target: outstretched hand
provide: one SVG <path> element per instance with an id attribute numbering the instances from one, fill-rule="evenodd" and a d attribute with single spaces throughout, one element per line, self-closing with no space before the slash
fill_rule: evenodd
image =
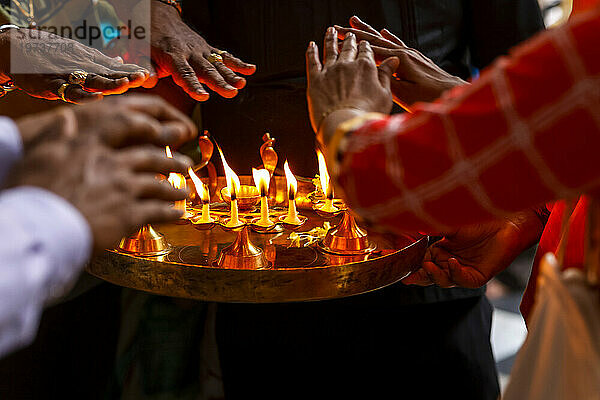
<path id="1" fill-rule="evenodd" d="M 256 71 L 256 66 L 242 61 L 231 54 L 211 46 L 197 33 L 183 21 L 174 7 L 157 1 L 152 1 L 152 20 L 156 22 L 152 23 L 151 42 L 151 59 L 141 59 L 137 61 L 143 66 L 151 71 L 151 77 L 144 83 L 143 87 L 150 88 L 155 86 L 159 78 L 171 76 L 176 84 L 182 88 L 189 96 L 198 101 L 206 101 L 210 97 L 203 84 L 226 99 L 237 96 L 238 90 L 245 86 L 247 80 L 236 74 L 251 75 Z M 217 54 L 221 56 L 223 62 L 211 60 L 211 54 Z"/>
<path id="2" fill-rule="evenodd" d="M 391 81 L 391 89 L 396 103 L 408 110 L 415 102 L 431 102 L 440 97 L 442 93 L 456 86 L 468 83 L 457 77 L 449 74 L 439 67 L 431 60 L 417 50 L 406 46 L 402 40 L 386 29 L 383 29 L 379 32 L 355 16 L 350 19 L 350 28 L 336 26 L 339 38 L 344 39 L 350 32 L 359 40 L 366 40 L 371 44 L 376 60 L 380 62 L 390 57 L 397 57 L 400 61 Z"/>
<path id="3" fill-rule="evenodd" d="M 335 110 L 351 109 L 363 112 L 373 112 L 390 113 L 392 106 L 392 99 L 390 89 L 390 82 L 392 73 L 397 67 L 398 61 L 395 57 L 385 61 L 377 68 L 371 46 L 368 42 L 362 41 L 357 47 L 356 36 L 349 34 L 339 52 L 337 32 L 334 28 L 328 28 L 325 38 L 323 62 L 321 62 L 316 44 L 311 41 L 306 55 L 308 83 L 308 104 L 311 123 L 317 133 L 325 118 Z"/>

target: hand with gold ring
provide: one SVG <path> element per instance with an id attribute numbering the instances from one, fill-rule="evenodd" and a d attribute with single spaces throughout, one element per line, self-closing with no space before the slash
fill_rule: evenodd
<path id="1" fill-rule="evenodd" d="M 132 88 L 141 86 L 149 76 L 149 72 L 140 66 L 124 63 L 120 57 L 111 58 L 96 50 L 76 41 L 39 30 L 34 31 L 22 28 L 6 30 L 3 34 L 3 40 L 0 47 L 0 75 L 10 76 L 16 87 L 32 96 L 49 100 L 62 100 L 74 103 L 81 103 L 99 99 L 106 95 L 122 93 Z M 52 48 L 62 49 L 58 52 L 37 52 L 26 49 L 51 43 Z"/>
<path id="2" fill-rule="evenodd" d="M 256 71 L 256 66 L 242 61 L 227 52 L 211 46 L 197 33 L 183 22 L 177 10 L 172 6 L 159 2 L 154 2 L 150 12 L 152 20 L 161 21 L 161 24 L 153 24 L 151 35 L 152 60 L 140 56 L 138 63 L 149 70 L 156 69 L 156 78 L 148 80 L 143 86 L 148 88 L 154 86 L 159 78 L 171 76 L 176 84 L 182 88 L 189 96 L 198 101 L 206 101 L 210 97 L 203 84 L 223 97 L 232 98 L 245 86 L 246 80 L 237 74 L 250 75 Z"/>

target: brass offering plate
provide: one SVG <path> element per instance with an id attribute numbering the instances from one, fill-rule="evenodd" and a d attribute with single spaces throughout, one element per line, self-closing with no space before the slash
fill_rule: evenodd
<path id="1" fill-rule="evenodd" d="M 111 283 L 160 295 L 219 302 L 266 303 L 320 300 L 344 297 L 376 290 L 398 281 L 420 266 L 428 243 L 427 236 L 395 236 L 366 229 L 370 240 L 377 248 L 368 254 L 346 255 L 333 254 L 320 250 L 317 243 L 304 247 L 290 247 L 291 242 L 288 238 L 292 231 L 288 229 L 278 232 L 263 234 L 250 231 L 250 241 L 262 250 L 268 262 L 263 269 L 241 269 L 216 267 L 215 263 L 222 251 L 235 240 L 237 232 L 227 232 L 217 225 L 210 230 L 197 230 L 190 224 L 165 224 L 154 226 L 155 230 L 161 233 L 172 247 L 172 251 L 165 255 L 142 257 L 115 250 L 108 250 L 91 262 L 87 268 L 90 273 Z M 315 213 L 307 197 L 313 188 L 310 180 L 299 178 L 298 211 L 309 219 L 296 233 L 306 232 L 329 221 L 333 227 L 339 222 L 340 217 L 327 220 Z M 273 205 L 271 215 L 274 220 L 287 212 L 286 187 L 285 178 L 277 176 L 273 178 L 270 199 Z M 215 217 L 223 218 L 228 216 L 228 204 L 211 204 L 211 213 Z M 258 216 L 257 211 L 239 214 L 248 221 Z M 242 181 L 252 179 L 247 177 L 241 177 Z M 219 188 L 225 183 L 220 179 Z"/>

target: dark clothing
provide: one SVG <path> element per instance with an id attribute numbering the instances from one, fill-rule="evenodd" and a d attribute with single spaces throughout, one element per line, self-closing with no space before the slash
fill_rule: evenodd
<path id="1" fill-rule="evenodd" d="M 373 293 L 339 300 L 314 303 L 259 305 L 221 304 L 217 316 L 217 335 L 227 398 L 388 398 L 392 395 L 409 399 L 459 398 L 464 399 L 496 399 L 499 392 L 490 342 L 491 308 L 479 290 L 408 287 L 400 283 Z M 377 1 L 335 0 L 274 1 L 269 0 L 191 0 L 184 4 L 184 15 L 211 43 L 259 66 L 256 75 L 248 79 L 248 86 L 234 99 L 215 99 L 201 105 L 201 124 L 218 140 L 228 156 L 229 163 L 240 172 L 260 164 L 258 151 L 264 131 L 269 131 L 277 140 L 276 147 L 281 159 L 288 159 L 298 175 L 311 176 L 315 174 L 314 138 L 307 113 L 304 52 L 310 39 L 321 43 L 327 27 L 335 24 L 347 26 L 349 17 L 355 14 L 378 29 L 385 27 L 399 36 L 409 46 L 417 48 L 450 73 L 468 78 L 472 70 L 482 68 L 511 47 L 542 29 L 543 23 L 536 0 L 381 0 Z"/>
<path id="2" fill-rule="evenodd" d="M 222 306 L 224 317 L 217 319 L 217 335 L 221 357 L 226 399 L 390 399 L 427 400 L 431 399 L 496 400 L 499 391 L 489 337 L 491 325 L 491 307 L 485 296 L 435 304 L 406 306 L 389 303 L 380 303 L 375 307 L 349 304 L 341 300 L 306 304 L 276 305 L 271 307 L 269 312 L 247 312 L 250 306 L 228 304 Z"/>

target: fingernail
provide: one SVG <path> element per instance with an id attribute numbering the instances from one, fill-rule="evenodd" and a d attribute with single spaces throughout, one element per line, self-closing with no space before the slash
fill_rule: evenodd
<path id="1" fill-rule="evenodd" d="M 351 32 L 349 32 L 347 33 L 345 38 L 348 39 L 354 38 L 356 36 Z"/>

